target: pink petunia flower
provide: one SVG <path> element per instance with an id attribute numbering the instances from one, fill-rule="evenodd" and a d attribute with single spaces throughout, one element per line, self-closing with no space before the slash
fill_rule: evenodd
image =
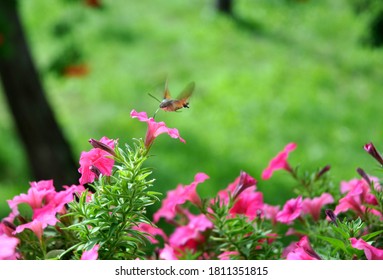
<path id="1" fill-rule="evenodd" d="M 221 203 L 226 204 L 229 202 L 229 197 L 230 195 L 236 198 L 236 199 L 240 197 L 245 196 L 255 191 L 256 189 L 256 180 L 248 174 L 245 172 L 241 171 L 240 175 L 231 183 L 227 186 L 227 188 L 219 191 L 217 195 L 218 197 L 221 201 Z"/>
<path id="2" fill-rule="evenodd" d="M 55 189 L 53 184 L 53 180 L 44 180 L 36 182 L 31 182 L 30 187 L 27 194 L 21 194 L 15 197 L 11 200 L 7 201 L 9 206 L 14 214 L 17 215 L 19 214 L 17 207 L 20 204 L 25 203 L 29 205 L 33 210 L 40 208 L 46 203 L 48 203 L 55 194 Z"/>
<path id="3" fill-rule="evenodd" d="M 261 176 L 263 180 L 267 180 L 272 177 L 273 172 L 280 169 L 284 169 L 290 172 L 291 168 L 288 162 L 287 161 L 289 153 L 295 150 L 297 146 L 295 143 L 290 143 L 285 146 L 284 150 L 271 160 L 267 168 L 262 172 L 262 176 Z"/>
<path id="4" fill-rule="evenodd" d="M 154 244 L 158 244 L 158 240 L 153 237 L 157 236 L 161 236 L 166 242 L 168 239 L 164 231 L 161 229 L 155 226 L 145 223 L 141 223 L 137 226 L 133 227 L 133 229 L 150 234 L 147 237 L 150 242 Z"/>
<path id="5" fill-rule="evenodd" d="M 233 206 L 229 211 L 230 215 L 234 216 L 238 214 L 242 214 L 248 217 L 252 220 L 253 219 L 257 216 L 261 214 L 262 214 L 262 210 L 264 206 L 263 201 L 263 194 L 260 192 L 251 192 L 253 193 L 248 193 L 245 195 L 238 197 Z"/>
<path id="6" fill-rule="evenodd" d="M 98 251 L 100 247 L 100 245 L 96 244 L 93 248 L 87 251 L 85 251 L 82 253 L 81 260 L 97 260 L 98 258 Z"/>
<path id="7" fill-rule="evenodd" d="M 316 197 L 312 199 L 308 198 L 305 198 L 302 203 L 302 209 L 303 213 L 309 214 L 313 217 L 314 221 L 318 221 L 320 217 L 320 213 L 323 206 L 334 202 L 334 200 L 331 194 L 327 193 L 323 193 L 320 197 Z"/>
<path id="8" fill-rule="evenodd" d="M 68 186 L 63 186 L 64 190 L 57 192 L 56 192 L 54 196 L 50 202 L 50 204 L 54 205 L 54 208 L 57 213 L 63 214 L 67 211 L 65 207 L 68 203 L 73 201 L 74 200 L 74 196 L 80 194 L 85 191 L 85 188 L 81 185 L 71 185 L 70 187 Z"/>
<path id="9" fill-rule="evenodd" d="M 160 209 L 154 214 L 154 222 L 158 222 L 161 217 L 165 218 L 167 220 L 172 220 L 177 213 L 177 206 L 184 204 L 187 200 L 197 205 L 200 205 L 201 201 L 197 193 L 196 192 L 196 188 L 198 184 L 203 182 L 210 177 L 204 173 L 196 173 L 194 180 L 190 185 L 182 186 L 184 185 L 178 185 L 176 189 L 168 192 L 166 198 L 162 201 L 162 205 Z"/>
<path id="10" fill-rule="evenodd" d="M 0 260 L 16 260 L 18 256 L 18 254 L 16 250 L 16 248 L 19 243 L 19 239 L 14 237 L 11 237 L 5 234 L 0 234 Z"/>
<path id="11" fill-rule="evenodd" d="M 286 224 L 291 224 L 294 220 L 300 216 L 302 209 L 302 197 L 300 196 L 297 198 L 288 200 L 283 207 L 283 209 L 279 212 L 278 213 L 276 217 L 277 221 Z"/>
<path id="12" fill-rule="evenodd" d="M 289 260 L 319 260 L 321 259 L 319 255 L 314 251 L 309 242 L 309 240 L 307 236 L 303 236 L 300 240 L 300 241 L 296 243 L 295 248 L 287 254 L 286 259 Z M 290 246 L 289 250 L 293 249 Z"/>
<path id="13" fill-rule="evenodd" d="M 212 222 L 208 219 L 207 219 L 205 215 L 201 214 L 196 216 L 191 214 L 188 215 L 189 221 L 188 225 L 177 227 L 173 234 L 169 237 L 169 245 L 176 247 L 182 247 L 188 245 L 189 249 L 195 249 L 194 245 L 195 245 L 203 241 L 205 239 L 201 233 L 208 229 L 213 228 Z M 191 243 L 194 246 L 190 246 Z"/>
<path id="14" fill-rule="evenodd" d="M 186 251 L 195 252 L 200 244 L 204 243 L 205 239 L 204 232 L 212 228 L 213 228 L 213 223 L 202 214 L 198 215 L 194 215 L 185 210 L 185 214 L 189 222 L 186 225 L 178 226 L 175 230 L 170 236 L 168 243 L 169 244 L 165 244 L 165 248 L 160 251 L 160 258 L 163 259 L 172 260 L 181 258 Z"/>
<path id="15" fill-rule="evenodd" d="M 149 149 L 153 143 L 154 139 L 158 136 L 163 133 L 167 133 L 170 137 L 174 138 L 178 138 L 180 141 L 185 143 L 184 139 L 180 137 L 178 130 L 174 128 L 168 128 L 164 122 L 157 122 L 152 118 L 148 118 L 146 112 L 139 112 L 139 113 L 134 110 L 132 110 L 130 114 L 132 118 L 136 118 L 139 120 L 148 124 L 148 128 L 145 139 L 145 145 L 147 149 Z"/>
<path id="16" fill-rule="evenodd" d="M 173 247 L 167 244 L 166 243 L 164 248 L 160 250 L 159 258 L 163 260 L 178 260 L 180 255 Z"/>
<path id="17" fill-rule="evenodd" d="M 379 249 L 371 245 L 362 239 L 350 238 L 351 246 L 355 248 L 360 250 L 364 250 L 365 255 L 368 260 L 383 260 L 383 249 Z"/>
<path id="18" fill-rule="evenodd" d="M 230 260 L 232 256 L 238 256 L 239 254 L 239 252 L 235 251 L 226 251 L 224 252 L 219 255 L 218 254 L 218 259 L 223 260 Z"/>
<path id="19" fill-rule="evenodd" d="M 279 205 L 275 206 L 270 205 L 266 204 L 264 204 L 263 207 L 263 214 L 265 218 L 271 220 L 272 224 L 276 224 L 277 220 L 276 219 L 277 215 L 280 210 L 280 206 Z"/>
<path id="20" fill-rule="evenodd" d="M 74 200 L 74 194 L 79 193 L 85 190 L 83 186 L 76 186 L 74 185 L 70 187 L 64 186 L 64 191 L 56 192 L 53 184 L 53 180 L 44 180 L 36 182 L 30 182 L 30 188 L 27 194 L 23 194 L 16 196 L 11 200 L 7 200 L 12 211 L 9 217 L 3 220 L 11 226 L 5 227 L 1 227 L 9 232 L 12 226 L 12 234 L 16 234 L 28 229 L 34 232 L 39 239 L 41 239 L 45 228 L 50 225 L 54 225 L 59 221 L 56 217 L 56 213 L 64 214 L 66 211 L 65 205 Z M 15 218 L 19 215 L 18 204 L 25 203 L 29 205 L 33 212 L 31 221 L 26 221 L 22 224 L 16 227 L 12 224 Z"/>
<path id="21" fill-rule="evenodd" d="M 55 210 L 52 206 L 49 211 L 49 209 L 45 209 L 45 211 L 40 213 L 39 215 L 34 216 L 32 221 L 21 225 L 17 226 L 15 231 L 12 233 L 15 234 L 19 233 L 27 229 L 29 229 L 34 232 L 36 236 L 40 239 L 42 238 L 43 232 L 45 228 L 49 225 L 53 226 L 59 221 L 56 217 L 56 212 Z"/>
<path id="22" fill-rule="evenodd" d="M 366 207 L 366 204 L 377 205 L 377 201 L 375 196 L 371 193 L 370 186 L 363 180 L 354 179 L 347 182 L 341 182 L 341 192 L 347 194 L 339 200 L 339 202 L 334 211 L 335 215 L 337 215 L 342 212 L 347 212 L 345 211 L 351 210 L 355 212 L 359 215 L 364 215 L 365 212 L 368 211 L 377 216 L 381 216 L 381 213 L 375 209 Z M 375 188 L 380 189 L 380 185 L 378 183 L 374 184 Z M 375 182 L 379 179 L 371 177 L 371 180 Z"/>
<path id="23" fill-rule="evenodd" d="M 110 176 L 111 174 L 114 163 L 114 160 L 108 152 L 102 149 L 98 148 L 94 148 L 87 152 L 82 152 L 80 156 L 80 167 L 78 170 L 81 175 L 79 181 L 82 186 L 87 183 L 91 183 L 95 180 L 96 176 L 95 172 L 91 171 L 94 167 L 98 170 L 104 175 Z M 98 141 L 108 146 L 113 149 L 114 149 L 115 140 L 106 138 L 107 137 L 103 137 Z"/>

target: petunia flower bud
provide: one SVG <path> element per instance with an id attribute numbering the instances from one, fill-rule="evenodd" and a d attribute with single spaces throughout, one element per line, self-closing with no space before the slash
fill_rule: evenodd
<path id="1" fill-rule="evenodd" d="M 241 170 L 240 175 L 240 179 L 234 191 L 233 196 L 234 200 L 247 188 L 255 186 L 257 182 L 256 181 L 255 179 L 245 172 Z"/>
<path id="2" fill-rule="evenodd" d="M 319 179 L 326 173 L 331 169 L 331 166 L 329 165 L 327 165 L 319 171 L 316 175 L 315 179 L 317 180 Z"/>
<path id="3" fill-rule="evenodd" d="M 94 148 L 98 148 L 109 153 L 110 154 L 114 156 L 116 156 L 116 154 L 114 150 L 109 146 L 106 144 L 92 138 L 89 141 L 89 142 Z"/>
<path id="4" fill-rule="evenodd" d="M 326 216 L 337 226 L 338 226 L 337 219 L 337 218 L 334 212 L 330 209 L 326 209 L 325 212 Z"/>
<path id="5" fill-rule="evenodd" d="M 379 153 L 376 149 L 372 142 L 368 143 L 369 144 L 364 145 L 364 150 L 366 151 L 372 156 L 382 165 L 383 165 L 383 159 Z"/>
<path id="6" fill-rule="evenodd" d="M 371 181 L 369 177 L 366 173 L 362 168 L 357 168 L 357 171 L 360 176 L 366 181 L 369 186 L 371 186 Z"/>

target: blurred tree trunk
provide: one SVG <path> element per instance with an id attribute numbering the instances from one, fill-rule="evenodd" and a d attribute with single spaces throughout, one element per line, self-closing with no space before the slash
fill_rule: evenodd
<path id="1" fill-rule="evenodd" d="M 16 0 L 0 0 L 0 32 L 4 32 L 2 43 L 0 46 L 0 75 L 7 100 L 20 136 L 25 147 L 33 175 L 34 180 L 49 179 L 54 179 L 55 184 L 57 189 L 61 189 L 61 184 L 74 184 L 78 182 L 77 166 L 72 157 L 72 154 L 68 143 L 65 139 L 45 96 L 44 90 L 41 83 L 31 55 L 21 22 L 20 16 L 18 10 L 18 5 Z"/>
<path id="2" fill-rule="evenodd" d="M 233 0 L 216 0 L 216 8 L 221 12 L 232 15 L 233 13 Z"/>

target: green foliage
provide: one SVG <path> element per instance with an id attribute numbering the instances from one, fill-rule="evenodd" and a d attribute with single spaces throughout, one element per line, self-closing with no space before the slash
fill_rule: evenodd
<path id="1" fill-rule="evenodd" d="M 231 196 L 229 203 L 224 204 L 217 198 L 211 206 L 211 211 L 207 210 L 207 216 L 210 217 L 214 225 L 208 241 L 209 247 L 204 248 L 208 253 L 211 249 L 217 256 L 224 252 L 236 252 L 236 254 L 232 255 L 231 259 L 258 260 L 267 259 L 278 259 L 281 257 L 282 245 L 278 240 L 278 235 L 272 234 L 271 223 L 260 218 L 260 215 L 253 220 L 250 220 L 249 217 L 242 215 L 236 215 L 231 218 L 229 211 L 233 205 L 234 201 Z"/>
<path id="2" fill-rule="evenodd" d="M 76 232 L 77 243 L 71 248 L 80 252 L 91 249 L 97 244 L 101 245 L 98 252 L 101 259 L 131 259 L 142 258 L 144 254 L 141 248 L 146 242 L 146 234 L 133 228 L 141 223 L 151 223 L 146 216 L 146 208 L 157 201 L 159 193 L 154 192 L 149 190 L 155 179 L 148 179 L 151 173 L 149 169 L 142 166 L 147 157 L 146 155 L 147 151 L 141 139 L 134 144 L 133 148 L 127 145 L 124 151 L 117 146 L 115 159 L 117 164 L 114 173 L 109 177 L 100 176 L 100 178 L 93 183 L 94 193 L 88 192 L 84 192 L 78 200 L 69 204 L 69 211 L 68 215 L 76 221 L 66 229 Z"/>

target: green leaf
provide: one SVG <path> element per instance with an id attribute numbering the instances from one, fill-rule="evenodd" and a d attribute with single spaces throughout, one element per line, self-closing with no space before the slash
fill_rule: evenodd
<path id="1" fill-rule="evenodd" d="M 46 255 L 46 259 L 60 259 L 60 256 L 66 251 L 62 249 L 58 249 L 60 250 L 53 250 L 49 251 Z"/>
<path id="2" fill-rule="evenodd" d="M 373 232 L 365 235 L 361 237 L 364 241 L 368 241 L 378 235 L 382 233 L 383 233 L 383 230 L 378 231 L 374 232 Z"/>
<path id="3" fill-rule="evenodd" d="M 335 238 L 324 236 L 318 235 L 316 237 L 329 243 L 335 248 L 339 249 L 345 252 L 347 252 L 347 250 L 346 246 L 342 240 Z"/>

